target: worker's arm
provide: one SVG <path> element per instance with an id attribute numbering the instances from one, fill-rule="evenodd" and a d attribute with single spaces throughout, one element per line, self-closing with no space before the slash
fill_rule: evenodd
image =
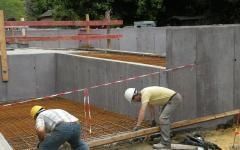
<path id="1" fill-rule="evenodd" d="M 138 117 L 138 121 L 136 126 L 139 127 L 144 119 L 146 109 L 148 105 L 148 103 L 143 103 L 141 106 Z"/>
<path id="2" fill-rule="evenodd" d="M 44 128 L 38 128 L 37 130 L 36 128 L 37 135 L 38 137 L 40 142 L 42 142 L 44 139 L 46 135 L 45 130 Z"/>
<path id="3" fill-rule="evenodd" d="M 39 118 L 36 119 L 36 132 L 40 142 L 42 142 L 44 139 L 46 135 L 45 128 L 45 124 L 44 119 L 39 117 Z"/>

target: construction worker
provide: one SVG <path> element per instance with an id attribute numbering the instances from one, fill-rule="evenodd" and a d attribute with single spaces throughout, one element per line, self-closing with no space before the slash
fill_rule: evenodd
<path id="1" fill-rule="evenodd" d="M 36 130 L 39 140 L 40 141 L 38 146 L 40 150 L 57 150 L 60 146 L 66 142 L 67 142 L 71 145 L 72 149 L 79 150 L 87 150 L 89 149 L 87 145 L 87 144 L 80 140 L 80 124 L 78 119 L 72 115 L 65 111 L 61 109 L 45 109 L 41 106 L 36 105 L 32 107 L 31 112 L 31 116 L 35 119 L 36 123 Z"/>
<path id="2" fill-rule="evenodd" d="M 146 109 L 149 107 L 151 119 L 153 120 L 151 125 L 155 125 L 155 118 L 154 105 L 158 105 L 163 106 L 161 110 L 161 113 L 159 119 L 161 130 L 160 135 L 161 133 L 161 138 L 160 143 L 152 145 L 154 146 L 152 147 L 156 149 L 167 148 L 171 148 L 170 129 L 170 116 L 171 116 L 173 112 L 182 100 L 182 96 L 178 93 L 170 89 L 164 87 L 156 86 L 151 86 L 143 89 L 139 92 L 138 92 L 136 88 L 130 88 L 126 89 L 124 96 L 130 103 L 133 102 L 141 102 L 141 107 L 139 111 L 137 124 L 136 125 L 133 130 L 135 131 L 139 129 L 141 124 L 144 119 Z"/>

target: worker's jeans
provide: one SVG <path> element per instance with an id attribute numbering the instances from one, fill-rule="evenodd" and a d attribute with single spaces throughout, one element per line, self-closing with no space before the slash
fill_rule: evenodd
<path id="1" fill-rule="evenodd" d="M 56 150 L 63 144 L 67 141 L 71 145 L 72 149 L 77 150 L 87 150 L 89 149 L 87 145 L 87 144 L 80 140 L 80 124 L 78 123 L 65 123 L 63 122 L 56 126 L 54 130 L 40 143 L 39 148 L 41 150 Z"/>
<path id="2" fill-rule="evenodd" d="M 176 108 L 182 101 L 182 97 L 181 95 L 177 93 L 173 98 L 172 96 L 172 99 L 168 102 L 167 103 L 163 108 L 159 118 L 160 125 L 161 131 L 161 143 L 165 145 L 170 145 L 171 143 L 170 133 L 171 129 L 170 118 L 172 114 Z"/>

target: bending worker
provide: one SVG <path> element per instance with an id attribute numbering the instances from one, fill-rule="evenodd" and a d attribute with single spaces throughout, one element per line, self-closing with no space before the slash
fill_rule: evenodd
<path id="1" fill-rule="evenodd" d="M 161 133 L 161 142 L 152 146 L 157 149 L 166 148 L 171 148 L 170 129 L 171 129 L 170 122 L 170 117 L 178 105 L 182 100 L 182 96 L 178 93 L 170 89 L 163 87 L 155 86 L 151 86 L 143 89 L 139 92 L 134 88 L 129 88 L 126 90 L 124 95 L 126 99 L 130 102 L 141 102 L 141 107 L 139 111 L 137 124 L 134 128 L 135 131 L 139 129 L 141 124 L 144 119 L 146 109 L 149 107 L 151 119 L 153 120 L 152 125 L 156 124 L 154 118 L 155 118 L 154 105 L 158 105 L 163 106 L 161 112 L 159 119 L 161 130 L 160 135 Z"/>
<path id="2" fill-rule="evenodd" d="M 67 141 L 71 146 L 73 150 L 87 150 L 89 149 L 87 145 L 87 144 L 80 140 L 80 127 L 79 120 L 75 117 L 67 112 L 61 109 L 45 109 L 41 106 L 36 105 L 32 107 L 31 111 L 31 115 L 36 121 L 36 131 L 40 142 L 38 146 L 40 150 L 56 150 L 63 144 Z"/>

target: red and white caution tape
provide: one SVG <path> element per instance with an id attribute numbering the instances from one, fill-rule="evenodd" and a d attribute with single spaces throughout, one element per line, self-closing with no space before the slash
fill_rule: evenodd
<path id="1" fill-rule="evenodd" d="M 84 89 L 84 111 L 86 123 L 86 126 L 90 127 L 89 128 L 89 132 L 91 135 L 92 130 L 91 129 L 91 121 L 92 117 L 91 116 L 90 101 L 88 89 Z"/>
<path id="2" fill-rule="evenodd" d="M 189 65 L 185 65 L 173 68 L 167 69 L 161 69 L 161 71 L 159 71 L 151 73 L 141 75 L 132 77 L 125 79 L 115 81 L 107 83 L 100 84 L 88 87 L 89 88 L 76 89 L 69 91 L 62 92 L 60 93 L 47 96 L 31 99 L 19 102 L 6 104 L 0 106 L 10 106 L 12 105 L 24 103 L 32 101 L 40 100 L 49 98 L 53 98 L 54 97 L 66 95 L 78 92 L 82 92 L 86 89 L 94 89 L 99 87 L 108 86 L 114 84 L 116 84 L 129 81 L 131 80 L 135 80 L 141 78 L 149 76 L 151 76 L 159 74 L 163 71 L 166 72 L 173 71 L 185 68 L 191 68 L 196 65 L 194 64 L 187 64 Z"/>

